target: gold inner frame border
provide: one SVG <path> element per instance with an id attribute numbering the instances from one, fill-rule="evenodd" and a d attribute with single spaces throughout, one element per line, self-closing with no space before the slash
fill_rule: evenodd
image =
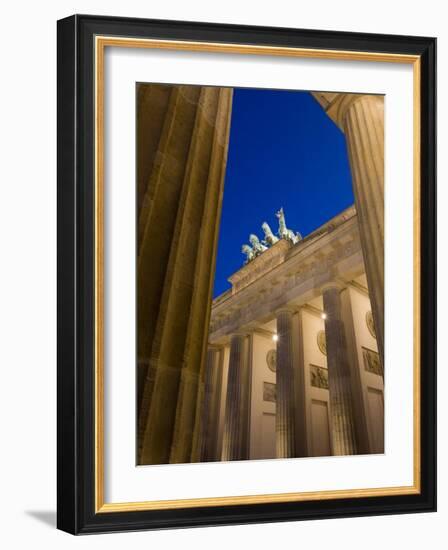
<path id="1" fill-rule="evenodd" d="M 187 41 L 131 38 L 111 36 L 96 36 L 94 42 L 95 76 L 95 208 L 95 321 L 95 355 L 94 359 L 95 381 L 95 458 L 94 462 L 95 486 L 95 513 L 102 513 L 173 509 L 214 506 L 307 501 L 420 494 L 421 490 L 421 436 L 420 413 L 421 401 L 420 378 L 420 274 L 421 266 L 420 253 L 421 227 L 420 204 L 420 156 L 421 152 L 420 137 L 421 116 L 420 109 L 421 62 L 420 56 L 414 55 L 301 48 Z M 270 494 L 132 502 L 106 503 L 104 499 L 104 281 L 104 56 L 106 47 L 136 48 L 242 54 L 296 57 L 320 59 L 413 64 L 413 217 L 414 221 L 413 274 L 414 319 L 413 376 L 413 456 L 414 460 L 413 485 L 407 486 Z"/>

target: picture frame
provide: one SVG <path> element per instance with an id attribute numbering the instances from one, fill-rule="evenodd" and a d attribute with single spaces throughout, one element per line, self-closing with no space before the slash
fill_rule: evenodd
<path id="1" fill-rule="evenodd" d="M 436 210 L 435 204 L 436 122 L 436 40 L 432 38 L 245 26 L 77 15 L 58 21 L 58 412 L 57 528 L 74 534 L 347 517 L 435 511 L 436 507 Z M 413 383 L 413 483 L 407 486 L 239 496 L 158 501 L 126 502 L 106 502 L 104 490 L 104 440 L 105 436 L 104 377 L 104 249 L 107 244 L 104 229 L 104 198 L 108 191 L 104 184 L 104 127 L 107 111 L 104 106 L 105 49 L 110 47 L 150 49 L 204 53 L 246 55 L 255 59 L 264 55 L 280 60 L 285 57 L 364 62 L 398 63 L 412 66 L 413 75 L 414 287 L 414 312 Z"/>

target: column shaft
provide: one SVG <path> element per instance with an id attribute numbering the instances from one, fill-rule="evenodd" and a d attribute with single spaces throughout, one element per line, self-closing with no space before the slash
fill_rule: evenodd
<path id="1" fill-rule="evenodd" d="M 347 109 L 343 122 L 344 130 L 346 136 L 352 173 L 353 185 L 367 280 L 372 304 L 372 308 L 380 357 L 384 358 L 384 100 L 383 96 L 369 95 L 364 95 L 353 101 Z"/>
<path id="2" fill-rule="evenodd" d="M 313 92 L 314 96 L 329 116 L 340 128 L 346 136 L 352 176 L 353 186 L 368 286 L 372 304 L 372 311 L 376 330 L 378 347 L 381 359 L 384 360 L 384 96 L 376 95 Z"/>
<path id="3" fill-rule="evenodd" d="M 371 453 L 368 430 L 368 412 L 366 408 L 367 403 L 363 399 L 363 385 L 360 371 L 364 368 L 359 363 L 352 306 L 352 301 L 349 289 L 345 288 L 340 294 L 341 306 L 341 313 L 345 332 L 347 351 L 349 361 L 353 401 L 352 399 L 354 414 L 355 426 L 357 442 L 357 450 L 359 454 L 367 454 Z"/>
<path id="4" fill-rule="evenodd" d="M 201 434 L 199 444 L 200 450 L 199 457 L 201 462 L 218 460 L 217 451 L 217 445 L 218 427 L 220 403 L 222 375 L 222 350 L 214 348 L 210 348 L 207 353 L 207 358 L 205 372 L 205 380 L 203 401 L 201 409 Z"/>
<path id="5" fill-rule="evenodd" d="M 227 461 L 234 460 L 243 460 L 249 458 L 249 424 L 250 402 L 250 345 L 248 335 L 232 335 L 231 342 L 228 377 L 223 444 L 223 448 L 222 459 Z"/>
<path id="6" fill-rule="evenodd" d="M 276 381 L 277 388 L 276 409 L 276 454 L 277 458 L 296 457 L 296 444 L 295 437 L 296 433 L 294 387 L 294 356 L 293 313 L 288 310 L 283 310 L 277 313 L 277 358 Z"/>
<path id="7" fill-rule="evenodd" d="M 199 450 L 201 395 L 198 391 L 198 380 L 205 381 L 204 373 L 206 361 L 208 330 L 210 322 L 212 296 L 220 215 L 226 164 L 232 94 L 230 89 L 207 89 L 209 95 L 204 97 L 203 111 L 204 128 L 195 138 L 198 152 L 191 156 L 189 179 L 196 180 L 201 191 L 206 190 L 202 213 L 198 206 L 187 215 L 185 222 L 185 246 L 189 249 L 196 249 L 195 263 L 191 272 L 190 282 L 192 290 L 190 308 L 186 313 L 187 323 L 183 365 L 177 402 L 176 415 L 170 459 L 172 463 L 197 461 Z M 197 203 L 197 190 L 190 184 L 189 194 L 191 200 Z M 192 223 L 192 214 L 195 220 L 195 232 L 187 229 Z M 179 278 L 185 278 L 183 269 L 179 274 Z M 203 142 L 211 144 L 208 151 Z M 209 119 L 213 111 L 214 117 Z"/>
<path id="8" fill-rule="evenodd" d="M 137 214 L 140 218 L 140 213 L 149 185 L 155 162 L 160 168 L 163 163 L 160 153 L 165 149 L 174 146 L 169 143 L 169 126 L 173 119 L 173 115 L 176 109 L 175 105 L 179 100 L 175 98 L 180 88 L 169 85 L 157 85 L 139 84 L 137 88 L 137 118 L 136 122 L 137 128 L 137 203 L 138 207 Z M 198 94 L 199 90 L 192 89 L 191 94 Z M 146 225 L 142 222 L 142 229 Z M 165 143 L 161 144 L 163 138 Z"/>
<path id="9" fill-rule="evenodd" d="M 160 101 L 154 102 L 155 97 L 160 98 L 160 91 L 156 90 L 157 86 L 150 86 L 139 87 L 137 133 L 139 141 L 137 163 L 138 187 L 138 252 L 137 275 L 137 350 L 139 366 L 139 447 L 142 443 L 145 420 L 148 415 L 158 362 L 156 358 L 150 362 L 151 351 L 160 310 L 162 293 L 175 229 L 177 215 L 192 136 L 195 126 L 200 91 L 200 87 L 167 87 L 168 103 L 163 120 L 160 124 L 153 125 L 154 114 L 161 111 Z"/>
<path id="10" fill-rule="evenodd" d="M 303 322 L 303 311 L 301 308 L 296 315 L 297 321 L 297 331 L 293 341 L 294 347 L 294 358 L 295 394 L 295 411 L 296 431 L 295 456 L 300 457 L 305 457 L 310 456 L 309 436 L 308 423 L 309 419 L 308 417 L 309 413 L 307 407 L 307 378 L 305 371 L 306 367 L 304 359 L 304 345 Z"/>
<path id="11" fill-rule="evenodd" d="M 159 146 L 161 153 L 156 156 L 140 214 L 141 237 L 138 270 L 138 340 L 139 356 L 149 356 L 149 364 L 156 372 L 153 378 L 146 376 L 139 414 L 139 464 L 152 464 L 190 461 L 197 412 L 200 371 L 206 352 L 206 334 L 209 321 L 214 254 L 219 218 L 226 158 L 231 104 L 231 89 L 182 87 L 177 87 L 167 111 L 166 119 Z"/>
<path id="12" fill-rule="evenodd" d="M 349 361 L 341 310 L 340 290 L 336 287 L 327 287 L 323 292 L 324 310 L 326 314 L 325 325 L 329 382 L 329 391 L 333 440 L 333 451 L 335 455 L 350 455 L 358 453 L 355 424 Z"/>

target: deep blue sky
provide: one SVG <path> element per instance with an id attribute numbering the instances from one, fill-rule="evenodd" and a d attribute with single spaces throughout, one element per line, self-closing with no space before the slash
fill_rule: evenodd
<path id="1" fill-rule="evenodd" d="M 243 266 L 245 257 L 241 252 L 242 243 L 249 243 L 249 233 L 255 233 L 261 239 L 264 235 L 260 225 L 266 220 L 275 234 L 278 228 L 278 221 L 274 214 L 282 206 L 285 212 L 287 226 L 305 236 L 350 205 L 354 202 L 352 186 L 344 135 L 324 112 L 315 99 L 307 92 L 246 89 L 234 89 L 228 160 L 225 180 L 214 289 L 214 298 L 229 288 L 228 277 Z"/>

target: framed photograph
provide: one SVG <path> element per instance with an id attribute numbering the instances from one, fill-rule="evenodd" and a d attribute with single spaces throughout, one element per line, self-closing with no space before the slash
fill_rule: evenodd
<path id="1" fill-rule="evenodd" d="M 435 276 L 435 38 L 431 38 L 119 18 L 76 15 L 58 22 L 58 527 L 72 534 L 434 511 L 436 507 Z"/>

